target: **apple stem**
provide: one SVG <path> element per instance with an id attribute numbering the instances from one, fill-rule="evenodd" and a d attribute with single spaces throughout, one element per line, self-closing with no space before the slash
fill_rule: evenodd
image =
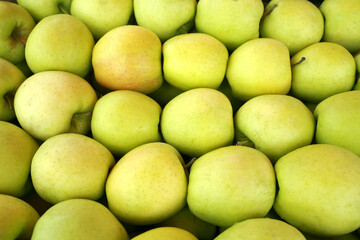
<path id="1" fill-rule="evenodd" d="M 59 4 L 58 7 L 58 8 L 60 12 L 61 13 L 66 14 L 70 14 L 70 10 L 69 12 L 63 5 Z"/>
<path id="2" fill-rule="evenodd" d="M 10 109 L 13 110 L 14 110 L 14 96 L 13 96 L 9 94 L 5 94 L 4 97 L 8 104 Z"/>
<path id="3" fill-rule="evenodd" d="M 271 14 L 271 13 L 278 5 L 279 4 L 274 4 L 274 5 L 270 7 L 269 11 L 265 12 L 264 13 L 263 18 L 264 18 Z"/>
<path id="4" fill-rule="evenodd" d="M 245 146 L 253 148 L 255 147 L 254 143 L 248 139 L 240 141 L 236 141 L 238 142 L 234 145 L 239 146 Z"/>
<path id="5" fill-rule="evenodd" d="M 298 62 L 291 65 L 293 67 L 297 65 L 298 65 L 306 60 L 305 56 L 304 58 L 303 56 Z"/>
<path id="6" fill-rule="evenodd" d="M 191 167 L 191 165 L 198 159 L 195 157 L 193 157 L 188 163 L 184 165 L 184 169 L 185 168 L 187 169 Z"/>

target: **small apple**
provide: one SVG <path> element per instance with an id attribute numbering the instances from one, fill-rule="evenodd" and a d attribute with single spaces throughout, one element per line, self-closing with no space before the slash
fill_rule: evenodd
<path id="1" fill-rule="evenodd" d="M 54 70 L 71 72 L 85 78 L 91 68 L 91 59 L 94 43 L 94 39 L 91 33 L 85 24 L 75 17 L 67 14 L 56 14 L 44 18 L 36 25 L 29 35 L 25 49 L 25 58 L 29 67 L 34 74 L 43 71 L 50 71 Z"/>
<path id="2" fill-rule="evenodd" d="M 38 240 L 49 239 L 54 240 L 75 239 L 112 240 L 129 240 L 128 234 L 123 226 L 109 210 L 103 205 L 95 201 L 87 199 L 69 199 L 54 205 L 45 212 L 39 219 L 35 226 L 31 240 Z"/>
<path id="3" fill-rule="evenodd" d="M 68 72 L 58 71 L 45 71 L 33 75 L 25 80 L 18 89 L 15 95 L 14 102 L 14 106 L 16 117 L 22 128 L 35 138 L 43 141 L 54 135 L 67 132 L 74 132 L 83 134 L 87 134 L 90 130 L 91 114 L 97 100 L 97 96 L 95 91 L 87 81 L 77 75 Z"/>
<path id="4" fill-rule="evenodd" d="M 199 240 L 194 235 L 187 231 L 183 229 L 176 227 L 158 227 L 149 230 L 134 237 L 132 240 L 170 240 L 168 239 L 175 240 Z"/>
<path id="5" fill-rule="evenodd" d="M 13 2 L 0 1 L 0 17 L 1 21 L 0 28 L 0 57 L 14 64 L 17 64 L 25 60 L 25 45 L 26 45 L 28 36 L 35 26 L 35 22 L 31 15 L 22 7 Z"/>
<path id="6" fill-rule="evenodd" d="M 225 75 L 229 54 L 224 44 L 215 38 L 207 34 L 201 33 L 188 33 L 172 37 L 163 44 L 163 67 L 164 77 L 166 81 L 177 88 L 185 91 L 190 89 L 202 87 L 214 88 L 215 89 L 219 87 L 223 80 Z"/>

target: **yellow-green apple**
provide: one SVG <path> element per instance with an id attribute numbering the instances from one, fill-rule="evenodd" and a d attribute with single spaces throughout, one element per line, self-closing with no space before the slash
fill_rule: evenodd
<path id="1" fill-rule="evenodd" d="M 236 223 L 217 236 L 214 240 L 233 240 L 237 239 L 246 240 L 265 240 L 263 239 L 272 240 L 290 240 L 288 239 L 297 240 L 306 240 L 303 234 L 297 229 L 284 221 L 275 219 L 267 218 L 255 218 L 253 219 L 248 219 L 244 221 Z"/>
<path id="2" fill-rule="evenodd" d="M 109 171 L 115 164 L 114 158 L 110 151 L 104 146 L 90 137 L 75 133 L 63 133 L 52 137 L 46 140 L 38 149 L 33 158 L 31 165 L 31 176 L 34 187 L 39 196 L 51 204 L 55 204 L 68 199 L 81 198 L 96 200 L 100 199 L 103 195 L 105 191 L 105 184 Z"/>
<path id="3" fill-rule="evenodd" d="M 21 6 L 25 8 L 32 16 L 35 20 L 37 22 L 46 17 L 46 16 L 58 14 L 62 13 L 65 14 L 70 12 L 70 8 L 72 0 L 17 0 L 17 3 Z"/>
<path id="4" fill-rule="evenodd" d="M 0 193 L 14 196 L 21 197 L 32 189 L 32 186 L 30 176 L 30 168 L 33 157 L 39 146 L 39 144 L 27 133 L 21 128 L 14 124 L 4 121 L 0 121 Z"/>
<path id="5" fill-rule="evenodd" d="M 172 99 L 176 96 L 185 91 L 182 90 L 177 88 L 170 84 L 166 81 L 163 81 L 162 85 L 155 91 L 147 95 L 156 101 L 162 108 Z"/>
<path id="6" fill-rule="evenodd" d="M 115 28 L 106 33 L 95 45 L 93 51 L 92 62 L 96 80 L 99 85 L 110 90 L 132 90 L 141 92 L 147 94 L 157 90 L 161 85 L 163 81 L 162 73 L 161 50 L 162 45 L 158 36 L 151 31 L 143 27 L 134 25 L 127 25 Z"/>
<path id="7" fill-rule="evenodd" d="M 292 70 L 292 82 L 290 94 L 299 99 L 305 101 L 317 103 L 334 94 L 350 90 L 353 88 L 355 81 L 356 66 L 354 58 L 344 47 L 338 44 L 329 42 L 318 42 L 320 43 L 315 43 L 305 48 L 296 54 L 291 58 Z"/>
<path id="8" fill-rule="evenodd" d="M 133 4 L 132 0 L 109 0 L 105 1 L 101 0 L 72 0 L 70 10 L 70 14 L 76 17 L 86 24 L 96 40 L 100 39 L 104 34 L 114 28 L 128 24 L 130 18 L 133 13 Z"/>
<path id="9" fill-rule="evenodd" d="M 174 215 L 184 207 L 186 202 L 187 184 L 187 178 L 182 157 L 174 147 L 164 142 L 153 142 L 140 145 L 121 157 L 109 174 L 106 184 L 106 194 L 109 208 L 120 221 L 132 225 L 147 225 L 159 223 Z"/>
<path id="10" fill-rule="evenodd" d="M 286 94 L 289 92 L 291 85 L 291 68 L 289 50 L 283 43 L 277 40 L 268 38 L 258 38 L 247 41 L 239 47 L 230 55 L 226 72 L 226 76 L 230 85 L 234 95 L 241 100 L 245 101 L 256 96 L 266 94 Z"/>
<path id="11" fill-rule="evenodd" d="M 246 41 L 259 37 L 259 29 L 260 21 L 264 11 L 264 6 L 261 0 L 244 0 L 240 1 L 226 0 L 219 1 L 207 0 L 198 1 L 195 19 L 195 26 L 198 32 L 206 33 L 215 37 L 225 44 L 225 45 L 230 51 L 234 50 Z"/>
<path id="12" fill-rule="evenodd" d="M 83 134 L 87 134 L 90 130 L 91 114 L 97 100 L 97 94 L 90 84 L 85 80 L 77 75 L 68 72 L 58 71 L 46 71 L 35 74 L 28 78 L 21 84 L 16 93 L 14 99 L 14 107 L 16 116 L 18 121 L 24 130 L 37 139 L 44 141 L 50 137 L 65 132 L 74 132 Z"/>
<path id="13" fill-rule="evenodd" d="M 34 227 L 40 216 L 36 210 L 30 205 L 24 201 L 19 198 L 14 197 L 9 195 L 1 194 L 0 195 L 0 239 L 3 240 L 26 239 L 30 239 L 32 235 Z"/>
<path id="14" fill-rule="evenodd" d="M 327 98 L 318 104 L 314 111 L 314 115 L 317 121 L 315 139 L 317 143 L 324 143 L 337 145 L 345 148 L 360 156 L 360 126 L 359 122 L 360 116 L 360 90 L 353 90 L 333 95 L 333 96 Z"/>
<path id="15" fill-rule="evenodd" d="M 158 227 L 149 230 L 138 235 L 131 239 L 134 240 L 169 240 L 167 239 L 176 240 L 199 240 L 193 234 L 186 230 L 176 227 Z"/>
<path id="16" fill-rule="evenodd" d="M 146 95 L 139 92 L 128 90 L 117 90 L 109 93 L 100 98 L 95 105 L 91 121 L 91 130 L 93 138 L 101 143 L 111 151 L 115 156 L 121 156 L 128 152 L 134 148 L 145 143 L 152 142 L 161 141 L 161 137 L 159 129 L 161 111 L 162 110 L 159 104 L 154 100 Z"/>
<path id="17" fill-rule="evenodd" d="M 2 100 L 0 102 L 0 120 L 5 121 L 9 121 L 15 119 L 14 105 L 13 107 L 14 96 L 18 88 L 26 78 L 22 72 L 12 63 L 0 57 L 0 95 Z"/>
<path id="18" fill-rule="evenodd" d="M 355 56 L 354 58 L 356 63 L 357 73 L 357 79 L 355 84 L 353 88 L 353 90 L 360 90 L 360 52 L 358 52 Z"/>
<path id="19" fill-rule="evenodd" d="M 29 35 L 25 49 L 25 58 L 29 67 L 33 73 L 54 70 L 71 72 L 85 78 L 91 68 L 91 59 L 94 43 L 94 39 L 91 33 L 85 24 L 75 17 L 67 14 L 56 14 L 44 18 L 36 25 Z"/>
<path id="20" fill-rule="evenodd" d="M 35 226 L 31 240 L 39 240 L 48 239 L 57 240 L 72 239 L 83 240 L 87 239 L 98 240 L 129 240 L 128 234 L 123 226 L 109 210 L 103 205 L 95 201 L 87 199 L 69 199 L 54 205 L 45 212 L 39 219 Z"/>
<path id="21" fill-rule="evenodd" d="M 223 81 L 225 75 L 229 54 L 224 44 L 215 38 L 207 34 L 201 33 L 188 33 L 172 37 L 163 44 L 163 67 L 164 79 L 172 85 L 184 91 L 194 88 L 205 87 L 217 89 Z"/>
<path id="22" fill-rule="evenodd" d="M 353 54 L 354 54 L 360 51 L 360 44 L 359 40 L 360 36 L 360 15 L 358 14 L 360 11 L 360 2 L 356 0 L 324 0 L 319 8 L 323 15 L 325 19 L 324 34 L 323 41 L 333 42 L 341 45 L 347 49 Z"/>
<path id="23" fill-rule="evenodd" d="M 324 19 L 318 7 L 310 1 L 305 0 L 272 0 L 266 5 L 263 18 L 260 24 L 260 35 L 264 38 L 272 38 L 280 41 L 286 45 L 290 52 L 290 56 L 295 54 L 304 48 L 314 43 L 320 42 L 322 38 L 324 30 Z"/>
<path id="24" fill-rule="evenodd" d="M 217 233 L 217 226 L 211 224 L 202 220 L 197 217 L 189 210 L 188 206 L 185 206 L 185 207 L 173 216 L 167 219 L 163 222 L 155 226 L 160 227 L 164 227 L 168 226 L 171 227 L 175 227 L 183 229 L 191 233 L 199 239 L 202 240 L 213 240 L 215 237 Z"/>
<path id="25" fill-rule="evenodd" d="M 313 115 L 306 105 L 299 100 L 291 96 L 283 95 L 270 94 L 255 97 L 249 100 L 242 105 L 236 113 L 234 118 L 235 126 L 235 138 L 237 142 L 244 145 L 253 146 L 262 152 L 274 163 L 281 157 L 289 152 L 312 143 L 313 138 L 315 131 L 315 120 Z"/>
<path id="26" fill-rule="evenodd" d="M 0 17 L 1 21 L 0 28 L 0 57 L 9 61 L 14 64 L 17 64 L 25 60 L 25 45 L 26 45 L 28 36 L 35 26 L 35 22 L 31 15 L 22 7 L 15 3 L 3 1 L 0 1 Z"/>
<path id="27" fill-rule="evenodd" d="M 233 109 L 229 99 L 222 93 L 216 89 L 206 88 L 195 88 L 184 92 L 172 99 L 163 109 L 161 117 L 160 124 L 162 135 L 165 141 L 178 149 L 180 153 L 193 157 L 197 157 L 216 148 L 232 144 L 234 139 Z"/>
<path id="28" fill-rule="evenodd" d="M 360 157 L 348 150 L 339 146 L 328 144 L 311 144 L 297 149 L 285 155 L 278 160 L 275 165 L 275 171 L 279 189 L 274 204 L 274 208 L 280 217 L 303 232 L 313 235 L 328 237 L 346 234 L 356 230 L 360 225 Z"/>
<path id="29" fill-rule="evenodd" d="M 143 0 L 134 0 L 134 14 L 137 24 L 150 30 L 157 34 L 161 41 L 163 42 L 172 37 L 176 35 L 188 32 L 194 25 L 195 14 L 196 10 L 197 2 L 196 0 L 155 0 L 151 1 Z"/>
<path id="30" fill-rule="evenodd" d="M 261 152 L 255 149 L 244 146 L 228 146 L 215 149 L 205 154 L 200 157 L 192 164 L 189 177 L 187 203 L 191 212 L 199 218 L 211 224 L 222 227 L 229 227 L 235 223 L 250 218 L 263 217 L 268 213 L 272 206 L 274 201 L 276 189 L 276 181 L 273 166 L 270 160 Z"/>

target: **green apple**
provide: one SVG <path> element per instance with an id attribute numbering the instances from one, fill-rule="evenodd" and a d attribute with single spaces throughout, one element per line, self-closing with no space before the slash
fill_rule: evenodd
<path id="1" fill-rule="evenodd" d="M 243 104 L 236 113 L 234 118 L 235 126 L 236 139 L 240 144 L 247 145 L 254 145 L 254 147 L 262 152 L 274 163 L 282 156 L 298 148 L 311 144 L 315 131 L 315 120 L 311 111 L 299 100 L 293 97 L 286 95 L 281 95 L 272 94 L 268 95 L 263 95 L 252 98 Z"/>
<path id="2" fill-rule="evenodd" d="M 2 100 L 0 102 L 0 120 L 5 121 L 9 121 L 15 119 L 14 105 L 13 107 L 14 96 L 18 88 L 26 78 L 22 72 L 12 63 L 0 57 L 0 84 L 1 82 L 0 89 L 0 96 Z"/>
<path id="3" fill-rule="evenodd" d="M 306 47 L 291 58 L 292 70 L 292 84 L 290 94 L 299 99 L 305 101 L 317 103 L 334 94 L 350 90 L 353 88 L 355 81 L 356 66 L 354 58 L 345 48 L 338 44 L 329 42 L 319 42 Z"/>
<path id="4" fill-rule="evenodd" d="M 199 240 L 194 235 L 187 231 L 183 229 L 175 227 L 158 227 L 149 230 L 136 236 L 130 240 L 170 240 L 168 239 L 175 240 Z"/>
<path id="5" fill-rule="evenodd" d="M 359 14 L 360 10 L 360 2 L 355 0 L 324 0 L 319 8 L 323 15 L 325 19 L 325 21 L 323 41 L 333 42 L 341 45 L 347 49 L 353 54 L 354 54 L 360 51 L 360 44 L 359 40 L 360 36 L 359 26 L 360 16 Z"/>
<path id="6" fill-rule="evenodd" d="M 314 115 L 317 120 L 315 141 L 318 143 L 326 143 L 341 146 L 351 151 L 360 156 L 360 126 L 359 122 L 360 116 L 360 90 L 353 90 L 334 95 L 320 102 L 315 109 Z"/>
<path id="7" fill-rule="evenodd" d="M 158 36 L 151 31 L 143 27 L 134 25 L 127 25 L 115 28 L 106 33 L 95 45 L 93 52 L 92 61 L 95 77 L 99 85 L 110 90 L 132 90 L 141 92 L 147 94 L 153 92 L 159 88 L 163 81 L 162 73 L 161 50 L 162 45 Z"/>
<path id="8" fill-rule="evenodd" d="M 223 81 L 225 75 L 229 54 L 224 44 L 215 38 L 207 34 L 201 33 L 188 33 L 172 37 L 163 44 L 163 70 L 165 80 L 174 86 L 184 91 L 195 88 L 205 87 L 217 89 Z"/>
<path id="9" fill-rule="evenodd" d="M 66 132 L 74 132 L 83 134 L 87 134 L 90 130 L 91 114 L 97 100 L 97 96 L 95 91 L 87 81 L 77 75 L 68 72 L 58 71 L 45 71 L 33 75 L 25 80 L 20 86 L 15 94 L 14 103 L 15 113 L 18 121 L 24 130 L 37 139 L 43 141 L 54 135 Z"/>
<path id="10" fill-rule="evenodd" d="M 35 226 L 31 240 L 46 240 L 44 239 L 59 240 L 69 239 L 78 240 L 86 240 L 90 239 L 95 240 L 129 240 L 128 234 L 123 226 L 109 210 L 103 205 L 95 201 L 87 199 L 69 199 L 55 205 L 48 209 L 39 219 Z"/>
<path id="11" fill-rule="evenodd" d="M 346 234 L 356 230 L 360 225 L 360 157 L 348 150 L 339 146 L 327 144 L 314 144 L 299 148 L 287 154 L 278 160 L 275 165 L 275 171 L 279 188 L 274 204 L 274 208 L 280 217 L 303 232 L 313 235 L 328 237 Z"/>
<path id="12" fill-rule="evenodd" d="M 53 15 L 61 13 L 69 13 L 72 0 L 17 0 L 17 3 L 21 6 L 25 8 L 32 16 L 35 20 L 37 22 L 46 17 L 46 16 Z"/>
<path id="13" fill-rule="evenodd" d="M 30 205 L 24 201 L 18 198 L 9 195 L 1 194 L 0 195 L 0 239 L 3 240 L 26 239 L 30 239 L 32 235 L 34 227 L 39 218 L 39 215 L 35 209 Z"/>
<path id="14" fill-rule="evenodd" d="M 191 233 L 199 239 L 202 240 L 213 240 L 215 237 L 217 233 L 217 226 L 213 225 L 198 218 L 189 210 L 188 206 L 185 206 L 184 208 L 173 216 L 167 219 L 163 222 L 157 225 L 157 227 L 163 227 L 167 226 L 171 227 L 175 227 L 183 229 Z"/>
<path id="15" fill-rule="evenodd" d="M 174 215 L 184 207 L 186 202 L 187 184 L 187 178 L 182 157 L 174 147 L 166 143 L 161 142 L 145 143 L 137 147 L 130 151 L 119 160 L 109 174 L 106 184 L 106 192 L 109 208 L 120 221 L 132 225 L 147 225 L 159 223 Z"/>
<path id="16" fill-rule="evenodd" d="M 7 60 L 14 64 L 17 64 L 25 60 L 25 45 L 26 45 L 28 36 L 35 26 L 35 22 L 31 15 L 22 7 L 14 3 L 4 1 L 0 1 L 0 17 L 1 21 L 0 28 L 0 58 Z"/>
<path id="17" fill-rule="evenodd" d="M 233 112 L 232 106 L 228 98 L 218 90 L 209 88 L 196 88 L 184 92 L 172 99 L 163 109 L 160 122 L 161 130 L 164 140 L 168 143 L 172 145 L 182 153 L 192 157 L 197 157 L 216 148 L 232 144 L 234 137 Z"/>
<path id="18" fill-rule="evenodd" d="M 304 236 L 299 230 L 287 223 L 283 221 L 269 218 L 255 218 L 253 219 L 249 219 L 235 224 L 227 229 L 216 237 L 214 240 L 270 240 L 307 240 Z"/>
<path id="19" fill-rule="evenodd" d="M 155 91 L 147 95 L 156 101 L 162 108 L 172 99 L 176 96 L 185 91 L 182 90 L 177 88 L 170 84 L 166 81 L 163 81 L 162 85 Z"/>
<path id="20" fill-rule="evenodd" d="M 95 105 L 91 122 L 91 130 L 93 138 L 101 143 L 111 151 L 115 156 L 122 156 L 134 148 L 145 143 L 152 142 L 161 141 L 161 137 L 159 129 L 160 117 L 162 109 L 158 103 L 146 95 L 139 92 L 128 90 L 117 90 L 109 93 L 100 98 Z"/>
<path id="21" fill-rule="evenodd" d="M 320 42 L 322 38 L 324 30 L 324 20 L 319 8 L 310 1 L 305 0 L 271 0 L 265 8 L 264 15 L 260 24 L 260 35 L 264 38 L 272 38 L 280 41 L 288 47 L 291 55 L 295 54 L 306 47 L 314 43 Z"/>
<path id="22" fill-rule="evenodd" d="M 357 71 L 357 80 L 353 88 L 353 90 L 360 90 L 360 52 L 359 52 L 355 55 L 354 59 L 355 58 L 356 65 Z"/>
<path id="23" fill-rule="evenodd" d="M 245 101 L 250 99 L 253 97 L 265 94 L 286 94 L 289 92 L 291 85 L 291 70 L 289 50 L 283 43 L 277 40 L 268 38 L 258 38 L 247 41 L 239 47 L 230 55 L 226 72 L 226 76 L 230 85 L 234 95 L 241 100 Z"/>
<path id="24" fill-rule="evenodd" d="M 28 65 L 32 72 L 37 73 L 37 72 L 54 70 L 71 72 L 85 78 L 91 68 L 91 59 L 94 43 L 94 39 L 91 33 L 85 24 L 75 17 L 67 14 L 56 14 L 44 18 L 36 25 L 29 35 L 25 49 L 25 58 Z"/>
<path id="25" fill-rule="evenodd" d="M 270 160 L 261 152 L 255 149 L 244 146 L 226 146 L 214 150 L 203 155 L 196 160 L 191 167 L 189 178 L 187 201 L 190 211 L 199 218 L 211 224 L 222 227 L 229 227 L 235 223 L 250 218 L 263 217 L 268 213 L 272 206 L 274 201 L 276 189 L 276 181 L 273 166 Z"/>
<path id="26" fill-rule="evenodd" d="M 133 2 L 130 0 L 109 0 L 105 1 L 101 0 L 72 0 L 70 10 L 71 15 L 72 15 L 79 19 L 86 24 L 96 40 L 100 39 L 104 34 L 114 28 L 128 24 L 130 18 L 133 13 Z"/>
<path id="27" fill-rule="evenodd" d="M 195 24 L 197 31 L 209 34 L 215 37 L 225 44 L 225 45 L 230 51 L 234 50 L 246 41 L 259 37 L 259 29 L 260 21 L 264 11 L 264 6 L 261 0 L 244 0 L 240 1 L 228 0 L 217 1 L 209 0 L 200 0 L 197 5 L 197 9 L 195 19 Z"/>
<path id="28" fill-rule="evenodd" d="M 22 129 L 16 125 L 5 121 L 0 121 L 0 193 L 20 197 L 31 190 L 32 186 L 30 178 L 30 167 L 32 159 L 39 146 L 37 142 L 27 133 Z"/>
<path id="29" fill-rule="evenodd" d="M 105 184 L 109 171 L 115 164 L 114 158 L 110 151 L 104 146 L 90 137 L 75 133 L 64 133 L 52 137 L 46 140 L 38 149 L 33 158 L 31 165 L 31 176 L 34 187 L 39 196 L 51 204 L 55 204 L 68 199 L 81 198 L 96 200 L 100 199 L 103 195 L 105 191 Z"/>
<path id="30" fill-rule="evenodd" d="M 197 2 L 196 0 L 155 0 L 151 1 L 145 0 L 134 0 L 134 13 L 137 24 L 150 30 L 157 34 L 162 42 L 176 35 L 188 32 L 194 25 L 195 14 L 196 10 Z"/>

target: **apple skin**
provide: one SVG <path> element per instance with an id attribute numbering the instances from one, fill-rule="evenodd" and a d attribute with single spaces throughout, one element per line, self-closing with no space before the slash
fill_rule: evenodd
<path id="1" fill-rule="evenodd" d="M 164 77 L 166 81 L 177 88 L 185 91 L 194 88 L 205 87 L 217 89 L 224 79 L 229 55 L 227 50 L 224 44 L 215 38 L 207 34 L 201 33 L 188 33 L 175 36 L 167 40 L 163 45 L 163 67 Z"/>
<path id="2" fill-rule="evenodd" d="M 1 21 L 0 28 L 0 57 L 14 64 L 17 64 L 25 60 L 25 45 L 26 45 L 28 36 L 35 26 L 35 22 L 31 15 L 22 7 L 15 3 L 3 1 L 0 1 L 0 17 Z"/>
<path id="3" fill-rule="evenodd" d="M 89 239 L 98 240 L 129 240 L 128 234 L 123 226 L 109 210 L 103 205 L 95 201 L 87 199 L 69 199 L 54 205 L 47 210 L 39 219 L 35 226 L 31 240 L 43 240 L 47 239 L 58 240 L 70 239 L 85 240 Z"/>
<path id="4" fill-rule="evenodd" d="M 15 118 L 14 106 L 13 105 L 14 96 L 18 88 L 26 78 L 22 72 L 12 63 L 0 57 L 0 80 L 1 84 L 0 89 L 0 95 L 2 100 L 0 102 L 0 120 L 5 121 L 9 121 Z"/>
<path id="5" fill-rule="evenodd" d="M 276 183 L 274 170 L 271 162 L 266 155 L 255 149 L 244 146 L 228 146 L 216 149 L 201 156 L 192 164 L 189 177 L 187 203 L 191 212 L 200 219 L 214 225 L 222 227 L 229 227 L 235 223 L 245 220 L 249 218 L 263 217 L 268 213 L 272 206 L 274 201 L 276 190 Z"/>
<path id="6" fill-rule="evenodd" d="M 24 201 L 19 198 L 14 197 L 9 195 L 0 194 L 0 239 L 4 240 L 25 239 L 30 239 L 32 235 L 34 227 L 40 217 L 37 211 L 30 205 Z"/>
<path id="7" fill-rule="evenodd" d="M 130 151 L 119 160 L 109 174 L 106 184 L 106 194 L 109 208 L 120 221 L 132 225 L 149 225 L 159 223 L 174 215 L 184 207 L 186 202 L 187 182 L 187 178 L 186 173 L 183 167 L 184 163 L 182 158 L 178 151 L 172 146 L 166 143 L 161 142 L 145 143 L 137 147 Z"/>
<path id="8" fill-rule="evenodd" d="M 127 25 L 115 28 L 106 33 L 95 45 L 93 50 L 92 63 L 96 80 L 99 85 L 110 90 L 129 90 L 138 91 L 142 93 L 148 94 L 158 89 L 161 85 L 163 81 L 162 73 L 161 50 L 162 45 L 160 40 L 156 34 L 149 30 L 140 26 L 132 25 Z"/>
<path id="9" fill-rule="evenodd" d="M 345 148 L 360 156 L 360 127 L 359 123 L 360 115 L 360 90 L 353 90 L 334 95 L 324 100 L 318 104 L 314 111 L 314 115 L 317 121 L 315 139 L 316 143 L 324 143 L 337 145 Z"/>
<path id="10" fill-rule="evenodd" d="M 84 77 L 88 74 L 91 68 L 91 62 L 92 52 L 94 45 L 94 39 L 90 31 L 85 24 L 75 17 L 67 14 L 56 14 L 44 18 L 36 25 L 29 35 L 25 49 L 25 58 L 29 67 L 34 74 L 43 71 L 53 71 L 53 70 L 70 72 L 78 75 Z"/>
<path id="11" fill-rule="evenodd" d="M 161 240 L 169 240 L 167 239 L 176 240 L 199 240 L 194 235 L 187 231 L 183 229 L 175 227 L 158 227 L 149 230 L 138 235 L 131 239 L 134 240 L 148 240 L 152 239 Z"/>
<path id="12" fill-rule="evenodd" d="M 114 28 L 128 24 L 128 23 L 133 12 L 133 4 L 132 0 L 110 0 L 106 1 L 98 0 L 71 0 L 70 14 L 76 17 L 86 24 L 96 40 L 100 39 L 104 34 Z"/>
<path id="13" fill-rule="evenodd" d="M 15 94 L 14 105 L 16 117 L 22 128 L 35 138 L 44 141 L 50 137 L 61 133 L 70 132 L 80 133 L 86 135 L 90 130 L 91 114 L 97 100 L 97 94 L 90 84 L 85 80 L 77 75 L 68 72 L 58 71 L 45 71 L 33 75 L 25 80 L 20 86 Z"/>
<path id="14" fill-rule="evenodd" d="M 149 97 L 139 92 L 128 90 L 117 90 L 109 93 L 100 98 L 95 105 L 91 122 L 91 130 L 93 138 L 101 143 L 111 151 L 115 156 L 122 156 L 134 148 L 145 143 L 159 141 L 163 140 L 159 131 L 160 117 L 162 109 L 158 103 Z"/>
<path id="15" fill-rule="evenodd" d="M 327 144 L 314 144 L 299 148 L 287 154 L 278 160 L 275 165 L 275 171 L 279 188 L 274 204 L 274 209 L 282 219 L 297 228 L 301 231 L 315 236 L 328 237 L 347 234 L 354 231 L 360 227 L 360 157 L 348 150 L 339 146 Z"/>

